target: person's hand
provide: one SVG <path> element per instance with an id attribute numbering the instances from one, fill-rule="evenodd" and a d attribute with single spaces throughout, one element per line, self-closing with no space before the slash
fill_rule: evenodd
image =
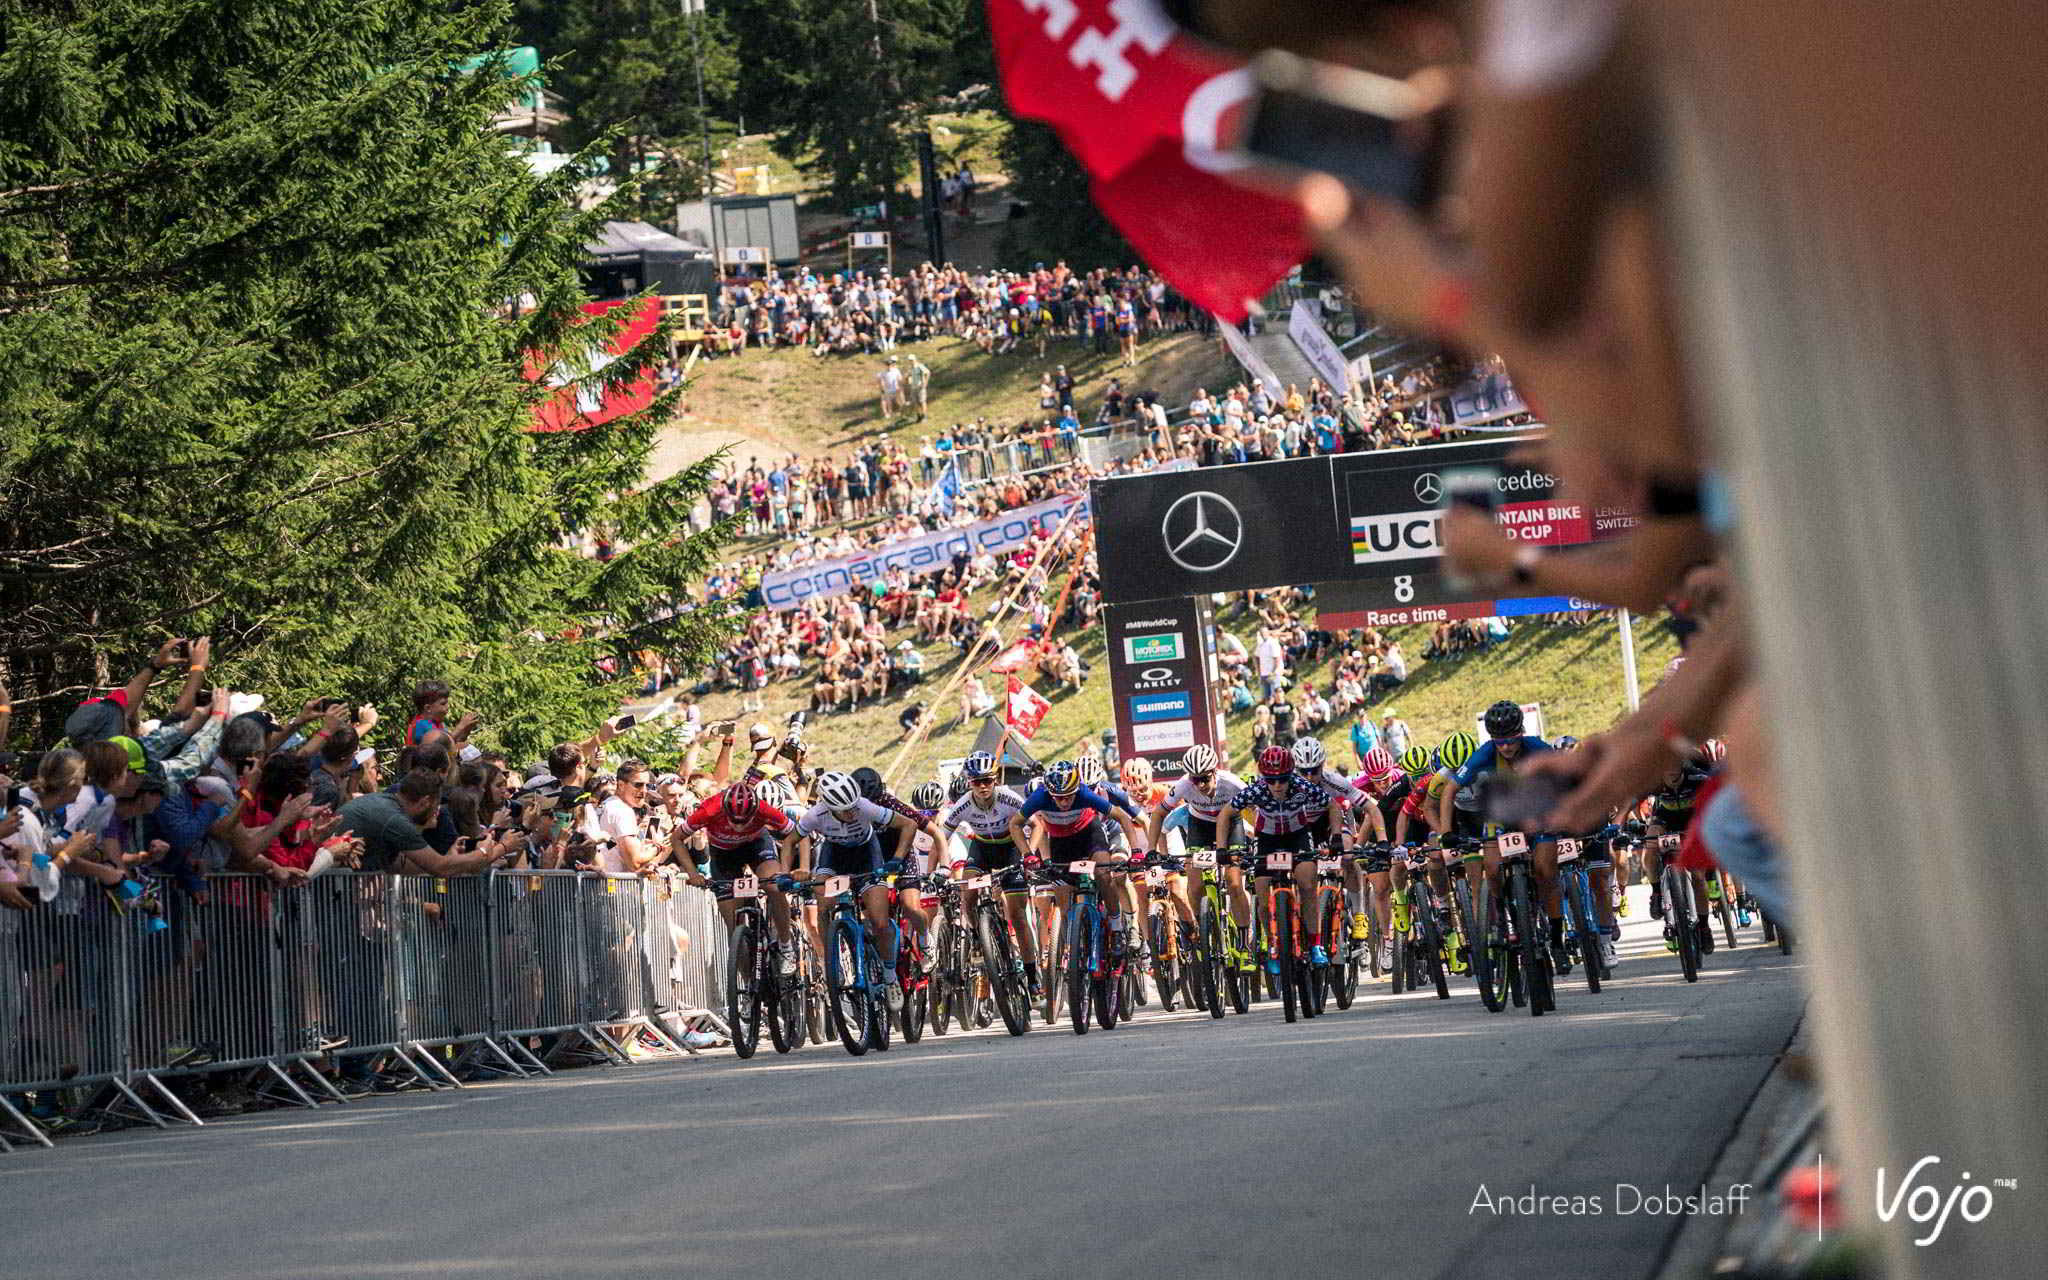
<path id="1" fill-rule="evenodd" d="M 0 905 L 13 910 L 25 912 L 34 909 L 37 903 L 27 897 L 16 883 L 0 883 Z"/>
<path id="2" fill-rule="evenodd" d="M 203 636 L 192 640 L 189 647 L 187 662 L 188 669 L 193 672 L 203 672 L 211 666 L 211 643 L 210 636 Z"/>
<path id="3" fill-rule="evenodd" d="M 316 696 L 302 704 L 299 719 L 303 721 L 310 721 L 318 717 L 321 713 L 320 704 L 322 699 Z"/>
<path id="4" fill-rule="evenodd" d="M 1583 739 L 1576 751 L 1541 753 L 1519 769 L 1530 776 L 1548 775 L 1575 784 L 1545 819 L 1544 825 L 1551 830 L 1584 831 L 1603 824 L 1614 809 L 1643 795 L 1656 786 L 1673 764 L 1673 755 L 1654 729 L 1645 724 L 1627 720 L 1610 732 Z"/>
<path id="5" fill-rule="evenodd" d="M 149 664 L 160 669 L 169 667 L 177 661 L 186 643 L 183 638 L 172 638 L 159 645 L 152 656 Z"/>
<path id="6" fill-rule="evenodd" d="M 279 816 L 287 828 L 305 815 L 312 803 L 310 792 L 301 792 L 286 799 L 280 807 Z"/>
<path id="7" fill-rule="evenodd" d="M 0 815 L 0 840 L 18 833 L 22 819 L 20 810 L 16 809 Z"/>
<path id="8" fill-rule="evenodd" d="M 214 686 L 211 691 L 211 700 L 206 709 L 209 713 L 225 719 L 229 717 L 231 693 L 229 689 L 223 686 Z"/>
<path id="9" fill-rule="evenodd" d="M 347 722 L 349 711 L 345 704 L 336 704 L 326 709 L 322 716 L 322 731 L 330 735 L 336 732 Z"/>
<path id="10" fill-rule="evenodd" d="M 325 805 L 310 809 L 307 816 L 311 819 L 310 839 L 315 842 L 324 841 L 340 823 L 340 814 Z"/>
<path id="11" fill-rule="evenodd" d="M 280 865 L 273 865 L 266 873 L 275 885 L 282 887 L 289 887 L 304 884 L 308 878 L 306 870 L 299 868 Z"/>
<path id="12" fill-rule="evenodd" d="M 1445 556 L 1452 564 L 1468 576 L 1487 583 L 1505 582 L 1512 572 L 1520 546 L 1506 536 L 1496 522 L 1478 509 L 1462 503 L 1452 505 L 1444 517 Z"/>
<path id="13" fill-rule="evenodd" d="M 360 735 L 366 735 L 379 721 L 378 713 L 373 705 L 365 704 L 355 710 L 354 725 Z"/>
<path id="14" fill-rule="evenodd" d="M 473 711 L 466 711 L 457 721 L 455 732 L 458 736 L 477 727 L 482 722 L 479 714 Z"/>

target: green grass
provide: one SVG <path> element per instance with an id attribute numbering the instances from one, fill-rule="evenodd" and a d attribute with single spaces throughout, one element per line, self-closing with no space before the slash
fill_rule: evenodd
<path id="1" fill-rule="evenodd" d="M 1608 618 L 1580 629 L 1527 623 L 1493 651 L 1453 661 L 1419 662 L 1427 637 L 1426 627 L 1396 628 L 1392 633 L 1411 660 L 1408 685 L 1371 711 L 1371 715 L 1393 705 L 1421 741 L 1433 745 L 1455 729 L 1471 730 L 1475 714 L 1502 697 L 1543 703 L 1548 734 L 1586 736 L 1606 728 L 1625 711 L 1618 625 Z M 1112 725 L 1102 633 L 1098 626 L 1077 639 L 1074 647 L 1094 668 L 1085 687 L 1060 693 L 1044 689 L 1053 705 L 1030 748 L 1044 761 L 1073 755 Z M 888 766 L 902 741 L 897 718 L 909 698 L 895 698 L 851 713 L 813 716 L 806 731 L 814 763 L 822 767 Z M 932 775 L 939 760 L 961 756 L 970 748 L 979 723 L 958 724 L 956 696 L 940 707 L 939 729 L 912 751 L 897 779 L 913 781 Z M 808 702 L 808 682 L 769 687 L 758 716 L 739 716 L 737 695 L 718 694 L 704 700 L 706 719 L 763 719 L 779 728 L 785 716 Z M 1637 660 L 1646 690 L 1677 650 L 1664 627 L 1637 621 Z M 958 654 L 947 646 L 928 646 L 926 683 L 916 696 L 929 702 L 958 666 Z M 1251 712 L 1228 717 L 1229 758 L 1240 771 L 1251 766 Z M 1345 768 L 1352 766 L 1347 725 L 1332 725 L 1318 735 Z M 1232 609 L 1218 620 L 1223 629 L 1244 633 L 1245 616 Z M 1325 687 L 1332 676 L 1327 662 L 1299 673 Z M 985 676 L 991 691 L 1001 696 L 1001 677 Z"/>

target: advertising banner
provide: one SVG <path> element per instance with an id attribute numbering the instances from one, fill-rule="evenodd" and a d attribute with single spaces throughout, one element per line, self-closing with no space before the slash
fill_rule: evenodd
<path id="1" fill-rule="evenodd" d="M 1192 598 L 1105 607 L 1104 621 L 1111 699 L 1116 726 L 1119 760 L 1141 755 L 1152 762 L 1156 777 L 1176 777 L 1182 772 L 1179 757 L 1190 745 L 1215 742 L 1215 721 L 1210 709 L 1205 637 L 1208 625 L 1206 603 Z"/>
<path id="2" fill-rule="evenodd" d="M 976 524 L 909 537 L 857 555 L 813 563 L 766 575 L 762 582 L 763 600 L 774 609 L 791 609 L 811 599 L 829 598 L 869 585 L 894 566 L 915 574 L 948 566 L 956 555 L 1000 554 L 1023 543 L 1039 531 L 1057 530 L 1071 509 L 1075 524 L 1085 524 L 1089 518 L 1089 496 L 1069 493 L 1009 511 Z"/>
<path id="3" fill-rule="evenodd" d="M 1459 427 L 1472 428 L 1529 411 L 1527 406 L 1504 374 L 1495 373 L 1471 380 L 1454 389 L 1448 398 L 1452 423 Z"/>
<path id="4" fill-rule="evenodd" d="M 1218 319 L 1217 324 L 1228 348 L 1246 373 L 1256 381 L 1264 384 L 1271 395 L 1277 398 L 1285 396 L 1285 386 L 1263 358 L 1252 346 L 1241 330 L 1227 320 Z"/>
<path id="5" fill-rule="evenodd" d="M 1299 299 L 1292 306 L 1289 319 L 1289 335 L 1326 386 L 1330 387 L 1341 397 L 1350 393 L 1350 367 L 1337 344 L 1329 335 L 1320 318 L 1321 304 L 1307 299 Z"/>

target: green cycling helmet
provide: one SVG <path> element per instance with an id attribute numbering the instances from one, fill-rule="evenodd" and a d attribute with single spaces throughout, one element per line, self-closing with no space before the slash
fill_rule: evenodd
<path id="1" fill-rule="evenodd" d="M 1477 749 L 1478 744 L 1475 736 L 1468 732 L 1460 731 L 1448 736 L 1439 749 L 1439 755 L 1443 765 L 1447 768 L 1455 770 L 1462 767 Z"/>

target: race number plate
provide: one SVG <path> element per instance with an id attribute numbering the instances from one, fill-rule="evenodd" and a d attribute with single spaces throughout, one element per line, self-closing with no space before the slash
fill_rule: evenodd
<path id="1" fill-rule="evenodd" d="M 759 883 L 757 877 L 749 875 L 739 877 L 734 880 L 732 889 L 733 897 L 737 899 L 750 899 L 760 897 Z"/>
<path id="2" fill-rule="evenodd" d="M 978 891 L 988 889 L 992 883 L 992 877 L 984 875 L 967 880 L 964 885 L 966 889 Z"/>
<path id="3" fill-rule="evenodd" d="M 1323 858 L 1318 860 L 1316 864 L 1318 872 L 1325 875 L 1333 875 L 1339 873 L 1342 867 L 1341 860 L 1333 858 Z"/>
<path id="4" fill-rule="evenodd" d="M 1293 855 L 1283 852 L 1266 855 L 1265 865 L 1268 870 L 1275 871 L 1291 871 L 1293 864 Z"/>
<path id="5" fill-rule="evenodd" d="M 1217 864 L 1217 854 L 1212 850 L 1198 850 L 1191 855 L 1191 864 L 1198 868 L 1214 868 Z"/>
<path id="6" fill-rule="evenodd" d="M 1503 832 L 1498 839 L 1499 850 L 1503 855 L 1520 854 L 1526 852 L 1528 847 L 1526 834 L 1518 832 Z"/>
<path id="7" fill-rule="evenodd" d="M 1147 868 L 1146 877 L 1147 884 L 1155 886 L 1164 884 L 1166 878 L 1164 870 L 1156 867 Z"/>
<path id="8" fill-rule="evenodd" d="M 1666 834 L 1660 838 L 1660 847 L 1665 850 L 1676 850 L 1681 847 L 1683 836 Z"/>
<path id="9" fill-rule="evenodd" d="M 1572 839 L 1559 839 L 1557 843 L 1557 855 L 1558 861 L 1563 862 L 1575 860 L 1580 856 L 1581 847 L 1579 841 Z"/>
<path id="10" fill-rule="evenodd" d="M 1083 876 L 1090 875 L 1095 871 L 1096 863 L 1092 860 L 1083 860 L 1068 863 L 1066 869 L 1069 873 L 1076 876 Z"/>
<path id="11" fill-rule="evenodd" d="M 826 879 L 824 891 L 827 897 L 836 897 L 844 895 L 850 891 L 851 885 L 850 877 L 844 876 L 833 876 Z"/>

